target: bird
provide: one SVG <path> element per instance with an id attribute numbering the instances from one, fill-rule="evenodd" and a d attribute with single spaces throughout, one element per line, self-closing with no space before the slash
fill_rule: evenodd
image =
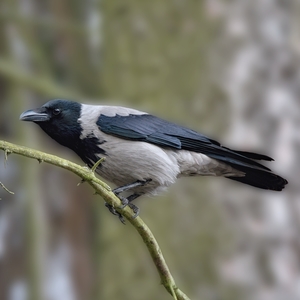
<path id="1" fill-rule="evenodd" d="M 148 113 L 134 109 L 119 106 L 97 105 L 83 104 L 78 102 L 62 99 L 53 99 L 38 108 L 27 110 L 20 115 L 20 120 L 33 122 L 40 126 L 42 130 L 58 143 L 74 151 L 88 167 L 92 168 L 100 159 L 105 158 L 96 169 L 96 173 L 117 187 L 112 191 L 120 198 L 123 207 L 128 206 L 133 210 L 135 218 L 139 213 L 139 209 L 132 201 L 143 195 L 156 195 L 165 190 L 179 178 L 189 176 L 220 176 L 258 188 L 275 191 L 280 191 L 284 188 L 288 181 L 257 161 L 274 161 L 271 157 L 264 155 L 250 152 L 233 150 L 222 145 L 218 142 L 196 131 L 165 120 Z M 123 222 L 122 216 L 111 206 L 107 204 L 108 209 Z M 122 196 L 126 192 L 127 197 Z"/>

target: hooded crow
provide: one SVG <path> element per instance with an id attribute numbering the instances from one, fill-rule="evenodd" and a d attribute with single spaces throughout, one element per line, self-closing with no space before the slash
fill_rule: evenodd
<path id="1" fill-rule="evenodd" d="M 155 195 L 175 182 L 177 178 L 184 176 L 195 176 L 200 175 L 221 176 L 262 189 L 281 191 L 288 182 L 283 178 L 275 174 L 268 168 L 255 161 L 258 160 L 273 161 L 273 159 L 264 155 L 248 152 L 232 150 L 209 138 L 195 131 L 164 120 L 144 112 L 133 109 L 118 106 L 88 105 L 66 100 L 56 99 L 48 102 L 40 108 L 24 111 L 19 118 L 24 121 L 31 121 L 39 125 L 49 136 L 62 145 L 72 149 L 90 168 L 104 156 L 104 161 L 97 167 L 96 172 L 102 177 L 118 186 L 114 191 L 120 198 L 124 206 L 129 205 L 137 215 L 139 210 L 131 201 L 144 194 L 150 194 Z M 118 195 L 129 190 L 130 195 L 125 198 Z M 116 213 L 110 206 L 111 212 Z"/>

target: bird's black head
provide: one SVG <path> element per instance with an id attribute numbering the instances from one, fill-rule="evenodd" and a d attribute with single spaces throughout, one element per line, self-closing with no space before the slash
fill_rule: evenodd
<path id="1" fill-rule="evenodd" d="M 31 121 L 37 124 L 52 138 L 59 143 L 70 148 L 76 147 L 78 141 L 80 136 L 81 130 L 80 124 L 78 122 L 81 112 L 81 104 L 73 101 L 63 100 L 59 99 L 55 99 L 48 102 L 41 107 L 40 108 L 28 110 L 22 113 L 19 120 L 26 121 Z"/>

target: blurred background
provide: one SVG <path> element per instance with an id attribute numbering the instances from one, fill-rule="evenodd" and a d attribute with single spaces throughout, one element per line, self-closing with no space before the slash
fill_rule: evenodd
<path id="1" fill-rule="evenodd" d="M 55 143 L 34 124 L 18 122 L 21 111 L 39 106 L 53 98 L 67 98 L 85 103 L 123 105 L 146 111 L 197 130 L 233 148 L 263 153 L 276 159 L 268 166 L 290 181 L 288 187 L 281 193 L 260 190 L 221 178 L 195 178 L 181 179 L 166 193 L 155 198 L 142 198 L 135 202 L 141 209 L 141 216 L 156 236 L 178 286 L 192 299 L 225 299 L 286 300 L 300 299 L 300 134 L 300 1 L 278 0 L 209 0 L 205 1 L 177 0 L 168 1 L 100 0 L 77 1 L 73 0 L 2 0 L 0 6 L 0 138 L 5 140 L 51 153 L 81 164 L 75 154 Z M 4 153 L 0 153 L 0 181 L 16 194 L 11 195 L 0 189 L 0 299 L 6 300 L 165 299 L 172 299 L 160 284 L 158 275 L 144 244 L 130 224 L 124 226 L 105 208 L 102 198 L 93 195 L 93 191 L 86 183 L 78 186 L 79 178 L 64 170 L 12 154 L 5 163 Z"/>

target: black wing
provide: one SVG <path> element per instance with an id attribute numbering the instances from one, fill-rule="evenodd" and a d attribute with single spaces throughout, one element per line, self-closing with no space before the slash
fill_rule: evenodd
<path id="1" fill-rule="evenodd" d="M 97 125 L 99 126 L 100 130 L 107 134 L 114 135 L 121 138 L 139 141 L 144 141 L 164 147 L 169 147 L 177 149 L 182 149 L 205 154 L 213 158 L 228 162 L 238 160 L 238 163 L 243 163 L 253 165 L 268 170 L 266 167 L 251 160 L 251 159 L 272 160 L 270 157 L 249 152 L 235 151 L 222 146 L 218 142 L 190 129 L 183 127 L 148 114 L 136 115 L 123 116 L 117 115 L 113 117 L 102 115 L 98 118 Z"/>
<path id="2" fill-rule="evenodd" d="M 283 188 L 287 181 L 278 176 L 269 172 L 272 170 L 252 160 L 265 160 L 269 161 L 274 160 L 267 156 L 249 152 L 237 151 L 224 147 L 218 142 L 190 129 L 183 127 L 148 114 L 138 115 L 131 114 L 127 116 L 117 115 L 113 117 L 109 117 L 104 115 L 100 115 L 97 124 L 100 130 L 107 134 L 113 135 L 125 139 L 136 141 L 143 141 L 164 147 L 186 150 L 204 154 L 210 157 L 226 163 L 246 173 L 245 177 L 230 178 L 258 187 L 279 190 Z M 255 173 L 249 172 L 249 168 L 255 170 Z M 253 176 L 257 176 L 257 180 L 252 178 Z M 251 178 L 247 178 L 247 172 Z M 270 181 L 267 179 L 272 175 Z M 263 180 L 266 182 L 261 182 Z"/>

